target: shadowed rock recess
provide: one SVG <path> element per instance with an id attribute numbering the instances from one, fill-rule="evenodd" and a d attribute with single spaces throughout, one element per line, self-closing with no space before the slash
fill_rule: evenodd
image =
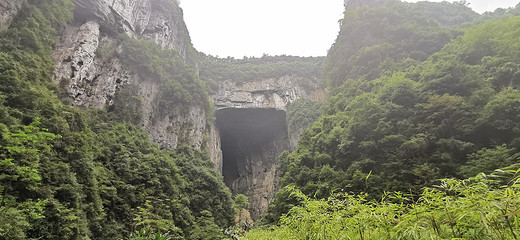
<path id="1" fill-rule="evenodd" d="M 217 126 L 220 131 L 223 157 L 223 164 L 222 171 L 226 185 L 231 189 L 234 194 L 243 194 L 249 197 L 249 202 L 256 207 L 251 209 L 251 215 L 254 220 L 266 211 L 270 200 L 274 197 L 276 182 L 276 166 L 278 155 L 284 150 L 289 148 L 289 144 L 286 124 L 285 119 L 286 114 L 285 111 L 270 109 L 237 109 L 229 108 L 216 111 Z"/>
<path id="2" fill-rule="evenodd" d="M 243 194 L 249 198 L 250 205 L 248 209 L 251 215 L 252 219 L 256 220 L 267 211 L 269 202 L 273 200 L 278 189 L 276 167 L 279 155 L 285 150 L 292 149 L 296 146 L 290 146 L 289 136 L 299 135 L 299 133 L 288 133 L 286 122 L 286 111 L 289 104 L 297 99 L 304 98 L 316 101 L 324 101 L 325 92 L 321 86 L 317 78 L 293 74 L 272 78 L 232 80 L 219 81 L 218 85 L 214 90 L 212 101 L 216 109 L 216 124 L 218 129 L 214 149 L 221 143 L 223 158 L 214 158 L 214 162 L 223 175 L 226 185 L 230 188 L 232 195 Z M 219 156 L 218 150 L 212 156 Z"/>

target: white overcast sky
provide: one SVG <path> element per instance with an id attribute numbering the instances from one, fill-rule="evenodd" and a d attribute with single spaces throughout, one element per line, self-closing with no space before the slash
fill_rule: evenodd
<path id="1" fill-rule="evenodd" d="M 328 50 L 336 38 L 339 30 L 338 20 L 342 19 L 343 7 L 343 0 L 181 0 L 181 6 L 184 11 L 184 16 L 194 47 L 199 51 L 216 56 L 223 57 L 231 56 L 237 58 L 256 56 L 261 56 L 265 53 L 270 55 L 325 56 Z M 480 13 L 498 8 L 514 7 L 520 0 L 468 0 L 471 8 Z M 414 3 L 418 0 L 408 0 Z"/>

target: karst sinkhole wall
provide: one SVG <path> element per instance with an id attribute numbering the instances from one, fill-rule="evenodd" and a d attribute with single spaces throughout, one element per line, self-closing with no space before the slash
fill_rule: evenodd
<path id="1" fill-rule="evenodd" d="M 276 164 L 278 161 L 278 157 L 284 150 L 289 149 L 289 143 L 286 122 L 286 112 L 281 110 L 256 108 L 254 109 L 229 108 L 216 111 L 216 119 L 217 127 L 220 132 L 223 161 L 222 173 L 226 184 L 231 190 L 234 195 L 239 194 L 243 194 L 249 197 L 250 206 L 249 210 L 253 219 L 257 218 L 267 210 L 268 203 L 272 200 L 277 189 L 276 185 Z"/>

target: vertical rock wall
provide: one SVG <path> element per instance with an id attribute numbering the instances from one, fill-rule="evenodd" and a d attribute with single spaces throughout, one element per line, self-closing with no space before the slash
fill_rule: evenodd
<path id="1" fill-rule="evenodd" d="M 230 108 L 216 111 L 217 124 L 221 134 L 223 157 L 223 169 L 224 181 L 230 188 L 234 194 L 244 194 L 249 198 L 250 206 L 249 211 L 253 219 L 257 219 L 263 213 L 267 211 L 268 203 L 272 200 L 277 189 L 276 164 L 279 156 L 284 150 L 288 149 L 287 129 L 285 121 L 285 112 L 273 109 L 253 109 Z"/>
<path id="2" fill-rule="evenodd" d="M 207 150 L 215 165 L 218 171 L 218 172 L 222 173 L 223 163 L 223 158 L 221 144 L 220 132 L 219 129 L 214 126 L 211 126 L 208 133 L 208 137 Z"/>
<path id="3" fill-rule="evenodd" d="M 73 0 L 76 6 L 75 15 L 79 22 L 94 21 L 100 23 L 103 31 L 109 34 L 118 35 L 116 34 L 126 33 L 130 36 L 151 41 L 164 48 L 176 49 L 187 62 L 191 46 L 191 42 L 188 31 L 184 22 L 182 9 L 172 0 Z"/>
<path id="4" fill-rule="evenodd" d="M 255 220 L 267 211 L 268 205 L 274 198 L 278 188 L 278 176 L 276 170 L 279 155 L 285 150 L 292 149 L 289 137 L 296 138 L 299 133 L 288 133 L 285 121 L 285 112 L 289 104 L 296 99 L 303 98 L 318 101 L 325 101 L 325 92 L 317 79 L 311 79 L 295 75 L 290 75 L 277 78 L 270 78 L 244 82 L 239 82 L 230 80 L 219 83 L 219 87 L 212 97 L 216 110 L 217 124 L 222 138 L 223 160 L 223 171 L 224 179 L 234 195 L 243 194 L 249 198 L 250 205 L 248 211 Z M 265 111 L 271 111 L 271 115 Z"/>
<path id="5" fill-rule="evenodd" d="M 176 148 L 181 140 L 185 141 L 194 148 L 200 149 L 205 142 L 207 147 L 214 146 L 219 146 L 219 139 L 207 128 L 206 113 L 203 105 L 180 108 L 173 107 L 171 112 L 164 114 L 158 114 L 156 99 L 161 89 L 160 84 L 153 80 L 144 78 L 130 66 L 123 64 L 117 53 L 122 50 L 119 45 L 118 35 L 125 34 L 130 37 L 152 41 L 164 48 L 174 49 L 179 52 L 186 64 L 197 67 L 195 59 L 191 55 L 193 51 L 190 38 L 183 19 L 182 9 L 172 1 L 166 0 L 75 0 L 75 22 L 66 28 L 54 48 L 52 56 L 56 64 L 54 78 L 73 105 L 80 107 L 109 108 L 114 102 L 114 98 L 118 90 L 129 84 L 138 86 L 138 93 L 142 106 L 142 118 L 140 122 L 141 126 L 149 132 L 151 140 L 158 143 L 162 148 L 171 149 Z M 221 157 L 218 151 L 212 150 L 213 158 L 217 164 Z M 213 134 L 208 141 L 204 142 L 207 134 Z"/>
<path id="6" fill-rule="evenodd" d="M 235 179 L 229 186 L 234 194 L 245 194 L 249 199 L 250 205 L 249 209 L 252 219 L 256 220 L 260 218 L 262 214 L 266 213 L 270 202 L 274 200 L 275 194 L 278 190 L 278 182 L 279 178 L 276 171 L 276 167 L 278 162 L 278 157 L 284 150 L 288 150 L 290 146 L 287 136 L 287 132 L 280 131 L 278 135 L 273 138 L 270 142 L 257 146 L 258 148 L 246 154 L 242 155 L 243 161 L 239 168 L 241 170 L 239 178 Z"/>

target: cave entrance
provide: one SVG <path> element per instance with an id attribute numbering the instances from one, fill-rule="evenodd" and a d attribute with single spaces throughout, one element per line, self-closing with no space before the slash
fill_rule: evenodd
<path id="1" fill-rule="evenodd" d="M 286 115 L 285 111 L 270 109 L 238 109 L 228 108 L 216 111 L 216 124 L 220 132 L 221 140 L 221 146 L 223 157 L 223 163 L 222 172 L 225 184 L 233 191 L 238 190 L 232 187 L 233 182 L 240 178 L 246 178 L 255 171 L 255 165 L 272 165 L 276 163 L 278 151 L 276 151 L 276 155 L 267 153 L 265 149 L 274 148 L 268 146 L 279 145 L 277 139 L 287 139 Z M 263 161 L 269 161 L 269 163 L 255 163 L 257 158 L 253 156 L 262 156 Z"/>

